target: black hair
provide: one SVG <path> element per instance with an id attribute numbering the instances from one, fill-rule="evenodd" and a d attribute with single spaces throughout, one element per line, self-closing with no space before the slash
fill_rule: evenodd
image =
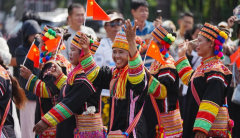
<path id="1" fill-rule="evenodd" d="M 11 75 L 9 75 L 10 79 L 12 83 L 12 92 L 13 100 L 16 105 L 16 107 L 20 109 L 20 108 L 24 107 L 24 105 L 27 100 L 25 93 L 25 92 L 20 86 L 16 78 Z M 8 68 L 4 63 L 1 57 L 0 58 L 0 66 L 1 66 L 6 70 L 8 70 Z"/>
<path id="2" fill-rule="evenodd" d="M 141 6 L 149 7 L 147 6 L 149 6 L 147 1 L 145 0 L 133 0 L 131 3 L 131 9 L 136 10 Z"/>
<path id="3" fill-rule="evenodd" d="M 68 10 L 68 15 L 72 15 L 73 9 L 74 8 L 83 8 L 84 10 L 84 6 L 82 4 L 78 3 L 73 3 L 69 5 Z"/>
<path id="4" fill-rule="evenodd" d="M 168 27 L 162 27 L 169 33 L 173 35 L 171 36 L 177 37 L 177 34 L 174 32 L 173 32 L 172 28 Z"/>
<path id="5" fill-rule="evenodd" d="M 30 20 L 34 20 L 38 22 L 39 26 L 41 26 L 41 19 L 38 13 L 30 10 L 27 11 L 23 13 L 21 21 L 24 23 L 25 21 Z"/>
<path id="6" fill-rule="evenodd" d="M 106 13 L 107 15 L 115 13 L 120 13 L 116 10 L 112 9 L 111 10 L 107 10 Z"/>
<path id="7" fill-rule="evenodd" d="M 60 33 L 63 34 L 63 40 L 67 41 L 68 39 L 71 35 L 72 34 L 68 32 L 68 29 L 60 27 L 56 27 L 48 26 L 50 28 L 54 31 L 56 31 L 56 33 Z"/>
<path id="8" fill-rule="evenodd" d="M 196 23 L 193 27 L 193 29 L 187 30 L 184 35 L 185 40 L 188 39 L 189 41 L 192 40 L 192 36 L 198 28 L 199 29 L 201 30 L 203 26 L 203 24 L 199 23 L 197 25 Z"/>
<path id="9" fill-rule="evenodd" d="M 194 14 L 190 12 L 184 12 L 186 13 L 181 13 L 180 18 L 182 19 L 186 16 L 194 18 Z"/>

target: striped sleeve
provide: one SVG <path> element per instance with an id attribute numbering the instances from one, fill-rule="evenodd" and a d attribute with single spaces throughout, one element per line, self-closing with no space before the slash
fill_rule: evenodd
<path id="1" fill-rule="evenodd" d="M 25 87 L 25 89 L 42 98 L 51 98 L 52 96 L 50 89 L 48 87 L 45 82 L 44 82 L 39 79 L 38 78 L 38 77 L 32 74 L 29 78 Z"/>
<path id="2" fill-rule="evenodd" d="M 42 120 L 46 123 L 51 127 L 56 125 L 66 119 L 72 116 L 73 114 L 73 113 L 66 105 L 61 102 L 60 102 L 47 113 L 42 117 Z"/>
<path id="3" fill-rule="evenodd" d="M 199 110 L 197 114 L 196 119 L 194 125 L 194 129 L 192 130 L 196 131 L 200 131 L 206 133 L 204 134 L 208 134 L 209 131 L 212 126 L 213 123 L 218 113 L 220 107 L 219 106 L 219 105 L 211 101 L 205 100 L 203 100 L 200 105 Z"/>
<path id="4" fill-rule="evenodd" d="M 175 63 L 176 68 L 180 78 L 181 78 L 182 82 L 186 85 L 188 85 L 189 81 L 191 77 L 192 72 L 193 74 L 193 69 L 192 69 L 190 64 L 186 56 L 185 56 L 181 58 Z"/>
<path id="5" fill-rule="evenodd" d="M 200 131 L 205 133 L 206 135 L 209 132 L 217 115 L 219 112 L 220 107 L 223 106 L 224 103 L 223 102 L 225 98 L 226 86 L 227 88 L 228 84 L 226 80 L 231 81 L 231 75 L 226 75 L 220 72 L 214 71 L 213 70 L 215 69 L 212 69 L 212 71 L 205 73 L 206 85 L 206 89 L 203 96 L 202 95 L 202 100 L 200 104 L 198 112 L 195 120 L 194 127 L 193 131 Z M 217 122 L 219 123 L 220 126 L 221 124 L 221 122 Z M 219 113 L 222 114 L 224 113 Z"/>
<path id="6" fill-rule="evenodd" d="M 87 77 L 92 83 L 95 80 L 98 75 L 100 69 L 99 65 L 98 67 L 92 56 L 90 52 L 84 56 L 80 59 L 81 63 L 82 66 L 84 71 L 87 76 Z"/>
<path id="7" fill-rule="evenodd" d="M 61 74 L 57 79 L 56 79 L 54 83 L 57 87 L 60 91 L 63 87 L 64 86 L 66 85 L 67 76 L 62 73 Z"/>
<path id="8" fill-rule="evenodd" d="M 145 72 L 145 70 L 143 66 L 142 60 L 140 55 L 139 52 L 137 52 L 134 57 L 130 57 L 129 55 L 129 59 L 128 66 L 129 66 L 128 73 L 128 80 L 129 80 L 131 84 L 138 84 L 143 81 Z"/>
<path id="9" fill-rule="evenodd" d="M 157 79 L 152 76 L 151 77 L 149 80 L 148 91 L 148 93 L 153 95 L 156 99 L 162 99 L 166 98 L 167 94 L 167 90 L 165 86 L 158 81 Z"/>
<path id="10" fill-rule="evenodd" d="M 85 75 L 81 74 L 77 75 L 74 81 L 74 84 L 70 86 L 68 83 L 66 87 L 70 87 L 72 88 L 68 89 L 66 96 L 61 100 L 61 102 L 54 107 L 47 113 L 42 117 L 42 120 L 48 124 L 50 126 L 54 126 L 61 122 L 70 117 L 75 113 L 79 112 L 80 109 L 83 108 L 85 102 L 87 102 L 90 97 L 94 94 L 95 90 L 95 89 L 91 83 L 92 82 L 89 82 Z"/>

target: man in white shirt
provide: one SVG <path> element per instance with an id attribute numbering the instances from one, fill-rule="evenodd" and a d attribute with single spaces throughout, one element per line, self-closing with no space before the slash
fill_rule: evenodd
<path id="1" fill-rule="evenodd" d="M 65 27 L 67 28 L 69 33 L 71 33 L 71 37 L 66 41 L 64 41 L 66 48 L 66 49 L 61 51 L 61 52 L 65 58 L 69 60 L 70 44 L 71 41 L 79 29 L 83 33 L 91 35 L 96 38 L 96 35 L 93 29 L 85 26 L 83 26 L 84 20 L 85 9 L 84 9 L 83 5 L 82 5 L 78 3 L 72 3 L 68 8 L 68 20 L 69 26 Z"/>
<path id="2" fill-rule="evenodd" d="M 109 66 L 110 68 L 115 66 L 115 64 L 112 58 L 112 45 L 114 40 L 117 33 L 117 32 L 122 30 L 123 18 L 120 14 L 113 10 L 111 10 L 106 12 L 111 19 L 111 20 L 107 22 L 103 22 L 103 25 L 106 31 L 107 36 L 101 39 L 100 45 L 95 54 L 94 55 L 94 60 L 95 60 L 97 65 L 100 66 Z M 109 96 L 109 90 L 102 90 L 102 95 L 107 96 Z"/>
<path id="3" fill-rule="evenodd" d="M 171 55 L 174 59 L 176 62 L 178 59 L 178 45 L 184 41 L 185 40 L 184 35 L 186 31 L 192 29 L 194 22 L 194 15 L 192 13 L 188 12 L 187 13 L 183 13 L 180 15 L 180 19 L 178 21 L 179 26 L 180 26 L 179 30 L 177 30 L 177 37 L 173 44 L 171 45 L 170 50 L 169 49 Z"/>

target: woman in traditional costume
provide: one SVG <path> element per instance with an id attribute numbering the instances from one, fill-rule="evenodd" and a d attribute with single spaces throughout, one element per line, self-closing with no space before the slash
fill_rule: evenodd
<path id="1" fill-rule="evenodd" d="M 61 68 L 64 74 L 67 75 L 71 70 L 71 66 L 70 62 L 66 60 L 64 56 L 60 53 L 60 50 L 64 48 L 62 41 L 59 41 L 59 43 L 54 43 L 50 47 L 55 47 L 53 50 L 49 51 L 45 43 L 49 44 L 47 43 L 50 41 L 54 41 L 60 37 L 63 37 L 63 40 L 67 40 L 70 35 L 65 29 L 52 27 L 48 26 L 45 26 L 42 35 L 39 46 L 41 49 L 40 59 L 40 63 L 42 63 L 42 67 L 40 73 L 38 77 L 36 75 L 32 74 L 32 72 L 24 66 L 21 66 L 20 73 L 20 75 L 24 78 L 28 80 L 25 89 L 29 91 L 38 96 L 37 101 L 35 116 L 35 123 L 38 123 L 41 119 L 42 116 L 58 103 L 58 96 L 60 91 L 56 85 L 55 84 L 56 77 L 53 76 L 50 72 L 51 67 L 54 62 L 55 57 L 56 55 L 56 61 L 57 63 Z M 44 133 L 43 133 L 38 137 L 40 138 L 55 138 L 56 136 L 56 126 L 48 128 Z M 57 50 L 58 44 L 59 44 L 59 50 Z"/>
<path id="2" fill-rule="evenodd" d="M 15 132 L 14 129 L 14 121 L 12 115 L 12 102 L 13 100 L 15 104 L 18 108 L 22 108 L 27 100 L 24 90 L 21 88 L 16 78 L 15 78 L 8 73 L 8 68 L 4 64 L 2 59 L 0 56 L 0 137 L 3 138 L 16 138 Z"/>
<path id="3" fill-rule="evenodd" d="M 220 60 L 223 58 L 222 45 L 227 37 L 227 34 L 215 27 L 210 24 L 205 23 L 198 35 L 197 47 L 197 51 L 198 55 L 202 57 L 202 62 L 195 71 L 191 68 L 190 64 L 185 55 L 186 53 L 188 42 L 184 43 L 184 45 L 180 45 L 179 54 L 180 59 L 175 63 L 179 76 L 185 85 L 188 85 L 187 98 L 188 103 L 186 108 L 186 112 L 183 119 L 183 138 L 192 138 L 221 137 L 230 137 L 230 129 L 233 125 L 228 116 L 228 112 L 226 106 L 226 95 L 231 81 L 232 75 L 228 68 L 225 67 Z"/>
<path id="4" fill-rule="evenodd" d="M 175 61 L 169 53 L 169 48 L 175 39 L 176 35 L 172 30 L 168 28 L 164 28 L 160 25 L 152 31 L 153 40 L 160 50 L 164 61 L 163 60 L 163 64 L 156 60 L 152 63 L 149 71 L 153 75 L 150 75 L 149 84 L 149 91 L 148 91 L 150 95 L 147 97 L 143 113 L 147 123 L 148 134 L 148 138 L 159 137 L 164 136 L 164 134 L 166 138 L 181 137 L 183 129 L 182 128 L 182 122 L 178 106 L 179 77 L 175 65 Z M 158 84 L 156 88 L 156 83 Z"/>
<path id="5" fill-rule="evenodd" d="M 116 65 L 117 66 L 111 69 L 106 66 L 100 68 L 96 63 L 93 58 L 87 46 L 83 47 L 84 52 L 84 56 L 81 60 L 81 63 L 85 72 L 87 75 L 88 79 L 92 82 L 94 86 L 103 89 L 110 89 L 111 102 L 110 109 L 111 107 L 109 132 L 108 137 L 127 136 L 131 138 L 135 137 L 140 138 L 147 138 L 146 123 L 144 118 L 142 114 L 145 98 L 147 95 L 147 79 L 143 64 L 138 50 L 136 44 L 136 40 L 137 40 L 139 44 L 143 44 L 143 41 L 138 41 L 141 39 L 136 39 L 136 22 L 133 29 L 129 20 L 126 23 L 126 29 L 124 28 L 125 33 L 121 31 L 117 33 L 114 42 L 112 46 L 113 52 L 112 57 Z"/>
<path id="6" fill-rule="evenodd" d="M 74 137 L 79 138 L 94 137 L 103 138 L 105 137 L 101 116 L 100 104 L 101 90 L 95 89 L 91 83 L 87 78 L 84 72 L 80 63 L 79 62 L 79 58 L 84 54 L 81 54 L 82 48 L 79 41 L 83 34 L 79 30 L 76 35 L 71 42 L 70 53 L 69 55 L 71 64 L 74 66 L 73 72 L 69 73 L 68 77 L 63 74 L 60 67 L 54 64 L 52 68 L 52 75 L 57 78 L 55 83 L 59 90 L 61 90 L 59 97 L 59 103 L 43 116 L 40 122 L 34 127 L 34 131 L 38 134 L 40 134 L 49 127 L 57 126 L 57 131 L 56 138 L 72 138 Z M 95 53 L 99 45 L 99 40 L 94 42 L 91 38 L 90 45 L 92 54 Z"/>

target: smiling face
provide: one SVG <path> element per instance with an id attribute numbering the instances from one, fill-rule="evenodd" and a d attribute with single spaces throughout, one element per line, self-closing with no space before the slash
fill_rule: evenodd
<path id="1" fill-rule="evenodd" d="M 198 55 L 204 58 L 206 58 L 210 56 L 214 55 L 214 42 L 213 42 L 209 40 L 203 36 L 202 35 L 198 35 L 198 41 L 196 43 L 196 50 Z"/>
<path id="2" fill-rule="evenodd" d="M 77 66 L 79 63 L 79 59 L 81 51 L 82 50 L 80 50 L 77 48 L 71 45 L 70 47 L 69 60 L 72 65 Z"/>
<path id="3" fill-rule="evenodd" d="M 120 69 L 121 68 L 125 67 L 128 63 L 128 58 L 129 52 L 126 50 L 119 48 L 113 48 L 113 50 L 112 57 L 115 63 L 116 67 Z"/>

